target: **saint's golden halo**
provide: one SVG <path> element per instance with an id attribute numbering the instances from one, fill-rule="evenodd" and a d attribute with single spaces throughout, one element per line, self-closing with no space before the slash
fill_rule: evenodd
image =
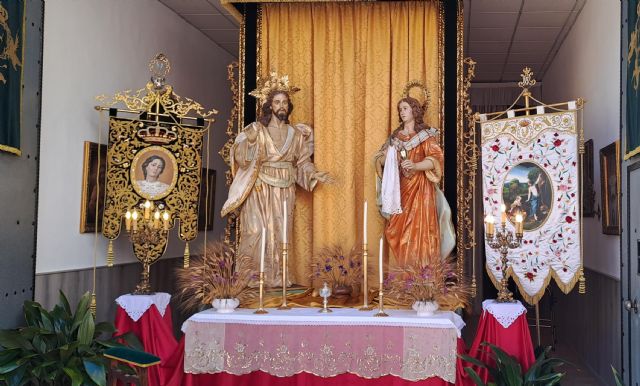
<path id="1" fill-rule="evenodd" d="M 423 101 L 420 101 L 420 98 L 414 98 L 421 102 L 425 114 L 428 107 L 430 99 L 430 93 L 428 89 L 421 81 L 417 80 L 412 80 L 406 84 L 403 90 L 402 98 L 411 97 L 410 93 L 412 89 L 417 88 L 422 91 Z"/>
<path id="2" fill-rule="evenodd" d="M 257 84 L 257 88 L 248 94 L 258 99 L 262 104 L 266 101 L 269 94 L 273 91 L 282 91 L 287 92 L 290 96 L 301 89 L 291 84 L 290 83 L 288 75 L 278 76 L 277 72 L 271 71 L 268 79 L 258 79 Z"/>

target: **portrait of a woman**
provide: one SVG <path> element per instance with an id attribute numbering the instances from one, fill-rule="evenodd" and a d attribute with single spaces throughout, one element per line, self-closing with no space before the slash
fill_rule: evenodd
<path id="1" fill-rule="evenodd" d="M 163 173 L 166 163 L 162 157 L 157 155 L 152 155 L 143 162 L 141 166 L 144 179 L 136 181 L 140 192 L 146 194 L 153 196 L 161 195 L 166 192 L 170 185 L 167 184 L 159 180 L 160 175 Z"/>

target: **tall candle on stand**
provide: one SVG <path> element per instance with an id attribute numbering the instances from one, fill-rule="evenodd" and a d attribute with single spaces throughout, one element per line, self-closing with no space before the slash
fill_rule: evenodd
<path id="1" fill-rule="evenodd" d="M 287 202 L 285 199 L 284 204 L 284 211 L 283 238 L 283 243 L 286 244 L 287 242 Z"/>
<path id="2" fill-rule="evenodd" d="M 504 224 L 506 223 L 507 216 L 506 212 L 506 208 L 505 204 L 502 204 L 501 207 L 501 223 Z"/>
<path id="3" fill-rule="evenodd" d="M 367 215 L 368 203 L 365 199 L 364 206 L 364 212 L 363 235 L 363 244 L 366 245 L 367 243 Z"/>
<path id="4" fill-rule="evenodd" d="M 261 249 L 260 266 L 260 272 L 264 272 L 264 263 L 265 251 L 265 247 L 266 231 L 264 226 L 262 229 Z"/>
<path id="5" fill-rule="evenodd" d="M 383 278 L 383 237 L 380 238 L 379 247 L 379 266 L 380 284 L 382 288 Z"/>

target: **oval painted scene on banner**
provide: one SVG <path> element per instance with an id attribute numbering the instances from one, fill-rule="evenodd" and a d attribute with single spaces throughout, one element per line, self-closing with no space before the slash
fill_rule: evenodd
<path id="1" fill-rule="evenodd" d="M 161 199 L 169 194 L 175 186 L 178 174 L 177 161 L 171 152 L 166 149 L 159 146 L 150 146 L 138 152 L 132 161 L 131 170 L 131 181 L 135 191 L 143 197 L 149 200 Z"/>
<path id="2" fill-rule="evenodd" d="M 523 227 L 525 231 L 535 230 L 543 225 L 551 212 L 553 196 L 551 180 L 548 174 L 538 164 L 531 162 L 523 162 L 513 167 L 507 175 L 503 184 L 502 196 L 503 202 L 506 207 L 508 220 L 513 224 L 517 213 L 521 213 L 524 219 L 524 223 Z"/>

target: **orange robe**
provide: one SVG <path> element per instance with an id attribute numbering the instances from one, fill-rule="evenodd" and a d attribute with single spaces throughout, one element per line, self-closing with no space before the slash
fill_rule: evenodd
<path id="1" fill-rule="evenodd" d="M 444 161 L 443 151 L 440 147 L 436 136 L 431 136 L 407 153 L 407 158 L 417 163 L 429 158 L 433 163 L 434 168 L 423 172 L 417 171 L 408 176 L 400 172 L 400 185 L 402 214 L 392 215 L 385 229 L 385 236 L 399 266 L 404 267 L 418 260 L 427 263 L 441 258 L 439 221 L 437 212 L 435 184 L 439 183 L 442 176 L 442 168 Z M 405 142 L 412 139 L 397 132 L 396 137 Z"/>

